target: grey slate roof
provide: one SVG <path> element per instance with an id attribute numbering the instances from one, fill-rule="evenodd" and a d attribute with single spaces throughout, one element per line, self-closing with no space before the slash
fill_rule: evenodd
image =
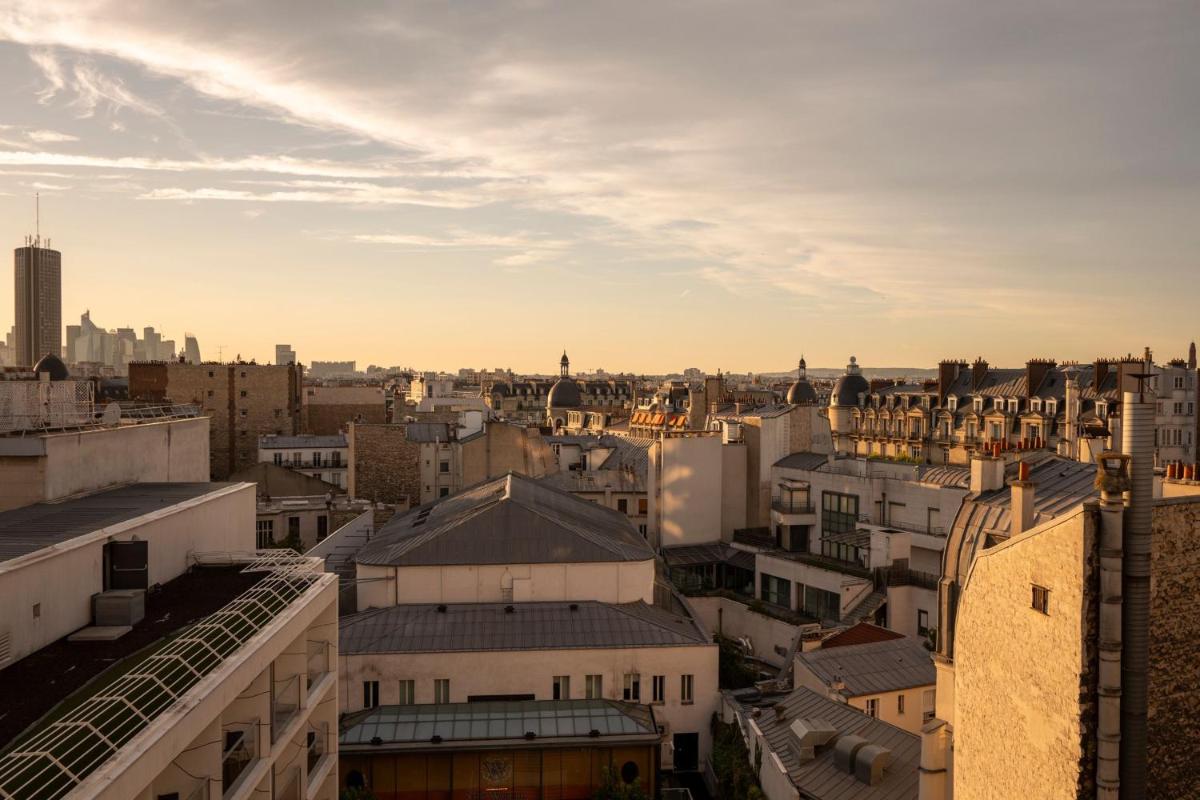
<path id="1" fill-rule="evenodd" d="M 828 463 L 828 455 L 816 453 L 802 452 L 798 452 L 787 455 L 775 462 L 774 466 L 786 468 L 808 470 L 815 470 Z"/>
<path id="2" fill-rule="evenodd" d="M 266 435 L 259 438 L 259 449 L 332 448 L 341 448 L 349 447 L 345 435 L 338 434 L 336 435 Z"/>
<path id="3" fill-rule="evenodd" d="M 0 513 L 0 562 L 7 561 L 162 509 L 178 503 L 220 491 L 235 484 L 229 483 L 142 483 L 105 491 L 74 499 L 52 503 L 40 503 Z"/>
<path id="4" fill-rule="evenodd" d="M 595 730 L 602 739 L 658 741 L 659 736 L 651 707 L 612 700 L 594 699 L 561 700 L 498 701 L 377 707 L 348 717 L 342 724 L 339 743 L 342 748 L 366 747 L 375 752 L 393 747 L 401 749 L 445 748 L 452 742 L 457 750 L 472 746 L 495 747 L 501 742 L 510 742 L 515 746 L 545 746 L 545 740 L 581 739 L 581 744 L 596 740 L 590 734 Z M 537 744 L 524 741 L 527 731 L 535 734 Z M 432 745 L 430 739 L 440 735 L 443 744 Z"/>
<path id="5" fill-rule="evenodd" d="M 838 679 L 845 684 L 844 694 L 850 698 L 934 684 L 936 679 L 932 656 L 921 641 L 909 636 L 897 639 L 807 651 L 796 654 L 797 669 L 802 665 L 828 686 Z"/>
<path id="6" fill-rule="evenodd" d="M 393 653 L 618 648 L 704 645 L 709 641 L 693 619 L 641 602 L 617 604 L 584 601 L 578 602 L 447 604 L 443 612 L 434 604 L 412 604 L 363 611 L 340 619 L 339 652 L 345 655 L 368 653 Z"/>
<path id="7" fill-rule="evenodd" d="M 682 567 L 724 563 L 751 571 L 755 570 L 755 553 L 739 549 L 722 542 L 696 545 L 686 545 L 662 548 L 662 553 L 669 567 Z"/>
<path id="8" fill-rule="evenodd" d="M 769 747 L 779 758 L 802 797 L 814 800 L 916 800 L 918 793 L 920 742 L 919 736 L 868 716 L 848 705 L 831 700 L 806 688 L 795 690 L 774 705 L 783 707 L 782 716 L 778 716 L 772 708 L 766 708 L 754 721 L 762 731 Z M 796 745 L 796 739 L 788 727 L 799 718 L 824 720 L 837 729 L 839 736 L 856 735 L 892 751 L 892 761 L 878 784 L 871 786 L 835 766 L 832 745 L 820 748 L 812 760 L 801 761 Z M 741 705 L 743 718 L 751 712 L 751 706 Z"/>
<path id="9" fill-rule="evenodd" d="M 625 515 L 521 475 L 513 474 L 482 483 L 390 520 L 357 555 L 357 563 L 390 566 L 641 561 L 654 559 L 654 552 Z"/>

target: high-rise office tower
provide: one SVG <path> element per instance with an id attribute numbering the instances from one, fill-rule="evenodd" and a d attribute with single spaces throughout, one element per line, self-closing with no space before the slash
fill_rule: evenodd
<path id="1" fill-rule="evenodd" d="M 33 366 L 47 353 L 62 356 L 61 279 L 61 252 L 43 246 L 40 237 L 30 237 L 24 247 L 15 248 L 14 265 L 15 284 L 16 362 L 22 366 Z"/>
<path id="2" fill-rule="evenodd" d="M 295 363 L 297 358 L 295 350 L 292 349 L 290 344 L 277 344 L 275 348 L 276 355 L 275 358 L 275 364 L 280 365 L 287 365 Z"/>
<path id="3" fill-rule="evenodd" d="M 201 356 L 197 338 L 193 334 L 185 333 L 185 357 L 186 363 L 193 364 L 197 364 L 201 363 Z"/>

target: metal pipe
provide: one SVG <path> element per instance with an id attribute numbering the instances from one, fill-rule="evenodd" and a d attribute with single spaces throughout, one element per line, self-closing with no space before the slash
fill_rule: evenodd
<path id="1" fill-rule="evenodd" d="M 1123 504 L 1121 491 L 1102 491 L 1099 517 L 1100 533 L 1100 577 L 1097 762 L 1096 771 L 1098 800 L 1118 800 L 1120 785 L 1122 612 Z"/>
<path id="2" fill-rule="evenodd" d="M 1137 392 L 1124 392 L 1122 407 L 1122 450 L 1131 460 L 1131 477 L 1125 513 L 1123 537 L 1123 609 L 1122 620 L 1120 780 L 1122 798 L 1145 798 L 1147 788 L 1147 694 L 1151 556 L 1151 515 L 1153 500 L 1153 468 L 1155 396 L 1142 385 Z"/>

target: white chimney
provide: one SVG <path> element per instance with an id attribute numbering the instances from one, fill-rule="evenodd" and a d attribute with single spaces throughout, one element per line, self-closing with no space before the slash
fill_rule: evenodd
<path id="1" fill-rule="evenodd" d="M 1004 486 L 1004 459 L 998 456 L 980 455 L 974 455 L 971 459 L 970 466 L 971 470 L 970 485 L 971 494 L 979 494 L 983 492 L 999 490 Z"/>
<path id="2" fill-rule="evenodd" d="M 1015 536 L 1032 528 L 1035 523 L 1035 484 L 1029 480 L 1029 464 L 1021 461 L 1018 465 L 1018 478 L 1011 483 L 1011 520 L 1010 535 Z"/>

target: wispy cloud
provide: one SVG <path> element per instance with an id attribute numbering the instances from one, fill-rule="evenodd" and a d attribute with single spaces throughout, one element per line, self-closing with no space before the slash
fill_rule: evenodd
<path id="1" fill-rule="evenodd" d="M 52 130 L 39 129 L 30 131 L 25 135 L 32 141 L 39 144 L 53 143 L 74 142 L 79 140 L 79 137 L 73 135 Z"/>

